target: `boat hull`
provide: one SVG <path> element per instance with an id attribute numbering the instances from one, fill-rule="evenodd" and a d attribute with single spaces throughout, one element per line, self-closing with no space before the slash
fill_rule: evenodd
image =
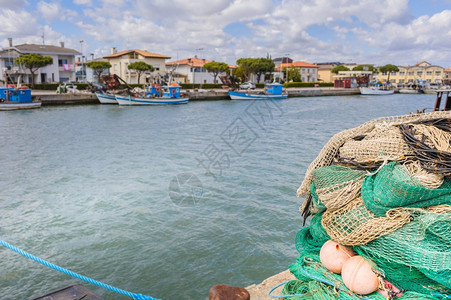
<path id="1" fill-rule="evenodd" d="M 39 101 L 35 101 L 33 102 L 28 102 L 24 103 L 18 102 L 8 102 L 0 103 L 0 111 L 14 110 L 29 109 L 40 108 L 41 106 L 41 102 Z"/>
<path id="2" fill-rule="evenodd" d="M 385 90 L 376 88 L 366 87 L 360 87 L 360 93 L 363 95 L 389 95 L 394 93 L 394 90 Z"/>
<path id="3" fill-rule="evenodd" d="M 272 100 L 277 99 L 285 99 L 289 96 L 287 95 L 264 95 L 254 94 L 250 94 L 239 92 L 234 92 L 228 91 L 229 95 L 232 100 L 263 100 L 268 99 Z"/>
<path id="4" fill-rule="evenodd" d="M 116 99 L 118 104 L 121 105 L 157 105 L 178 104 L 184 104 L 188 103 L 189 99 L 190 98 L 162 98 L 164 97 L 158 98 L 137 98 L 129 96 L 120 96 L 116 95 Z"/>
<path id="5" fill-rule="evenodd" d="M 95 93 L 98 99 L 101 104 L 118 104 L 117 100 L 116 99 L 115 95 L 100 93 Z"/>
<path id="6" fill-rule="evenodd" d="M 401 89 L 400 88 L 399 93 L 406 94 L 424 94 L 424 91 L 420 89 L 421 90 L 409 89 Z"/>

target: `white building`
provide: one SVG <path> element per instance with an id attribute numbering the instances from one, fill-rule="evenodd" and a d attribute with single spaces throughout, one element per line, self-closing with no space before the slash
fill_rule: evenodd
<path id="1" fill-rule="evenodd" d="M 60 46 L 29 44 L 25 44 L 13 46 L 12 41 L 10 38 L 10 46 L 0 51 L 0 68 L 3 81 L 8 77 L 12 81 L 17 81 L 20 75 L 23 83 L 32 83 L 30 71 L 22 66 L 15 63 L 14 60 L 22 54 L 29 54 L 34 53 L 52 57 L 53 61 L 53 64 L 39 69 L 35 74 L 34 83 L 43 83 L 75 81 L 75 56 L 82 54 L 79 52 L 69 48 L 65 48 L 63 42 Z"/>
<path id="2" fill-rule="evenodd" d="M 168 71 L 173 70 L 175 74 L 175 81 L 183 83 L 193 83 L 201 84 L 210 83 L 214 83 L 214 79 L 213 74 L 208 72 L 203 68 L 204 64 L 212 62 L 206 59 L 192 58 L 185 59 L 166 63 L 166 67 Z M 220 83 L 219 77 L 225 74 L 219 74 L 216 79 Z M 233 66 L 229 65 L 230 70 L 234 68 Z"/>
<path id="3" fill-rule="evenodd" d="M 294 68 L 298 69 L 301 76 L 301 81 L 304 82 L 317 82 L 318 80 L 318 71 L 319 67 L 320 66 L 301 61 L 295 61 L 297 62 L 287 63 L 283 63 L 277 66 L 276 66 L 274 75 L 276 78 L 279 77 L 285 78 L 286 77 L 284 73 L 284 70 L 286 73 L 286 68 Z"/>

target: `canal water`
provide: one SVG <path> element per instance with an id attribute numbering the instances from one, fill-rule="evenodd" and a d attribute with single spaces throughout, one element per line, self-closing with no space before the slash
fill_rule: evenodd
<path id="1" fill-rule="evenodd" d="M 387 96 L 358 96 L 291 98 L 281 101 L 200 101 L 178 106 L 126 107 L 96 105 L 44 107 L 36 110 L 0 112 L 0 238 L 26 251 L 68 269 L 122 289 L 164 299 L 207 299 L 209 287 L 217 284 L 248 286 L 286 269 L 296 258 L 294 239 L 303 222 L 298 210 L 303 200 L 295 196 L 308 166 L 324 145 L 335 133 L 378 117 L 405 114 L 426 108 L 431 112 L 436 95 L 394 95 Z M 0 299 L 30 299 L 69 285 L 82 282 L 36 263 L 0 246 Z M 124 299 L 128 298 L 89 284 L 85 285 L 106 299 Z"/>

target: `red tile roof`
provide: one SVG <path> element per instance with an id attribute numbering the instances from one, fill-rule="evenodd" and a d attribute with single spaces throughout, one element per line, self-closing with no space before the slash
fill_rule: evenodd
<path id="1" fill-rule="evenodd" d="M 204 59 L 194 58 L 187 58 L 189 59 L 185 59 L 171 62 L 166 63 L 167 66 L 177 65 L 188 65 L 192 67 L 203 67 L 203 65 L 212 61 Z M 229 65 L 230 68 L 235 68 L 235 66 Z"/>
<path id="2" fill-rule="evenodd" d="M 128 55 L 135 52 L 136 53 L 144 57 L 151 58 L 157 58 L 170 59 L 171 57 L 155 53 L 152 53 L 147 51 L 135 49 L 131 50 L 126 50 L 109 55 L 104 57 L 105 58 L 116 58 L 124 55 Z"/>
<path id="3" fill-rule="evenodd" d="M 319 68 L 319 66 L 314 64 L 312 64 L 302 61 L 295 61 L 297 62 L 289 63 L 282 63 L 275 67 L 275 70 L 278 71 L 286 67 L 291 68 L 289 67 L 306 68 Z"/>

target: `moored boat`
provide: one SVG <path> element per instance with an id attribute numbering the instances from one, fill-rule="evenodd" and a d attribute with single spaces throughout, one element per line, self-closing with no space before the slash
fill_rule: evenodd
<path id="1" fill-rule="evenodd" d="M 388 84 L 377 82 L 379 83 L 372 83 L 367 87 L 359 87 L 360 93 L 363 95 L 387 95 L 395 93 L 393 88 L 392 90 Z"/>
<path id="2" fill-rule="evenodd" d="M 229 95 L 232 100 L 243 100 L 276 99 L 285 99 L 289 96 L 287 94 L 283 94 L 282 85 L 283 84 L 277 83 L 271 83 L 265 85 L 265 90 L 264 92 L 260 94 L 256 94 L 247 92 L 241 92 L 229 91 L 228 93 Z"/>
<path id="3" fill-rule="evenodd" d="M 95 93 L 98 99 L 101 104 L 118 104 L 118 103 L 114 94 L 109 94 L 97 92 Z"/>
<path id="4" fill-rule="evenodd" d="M 31 90 L 26 87 L 19 88 L 9 87 L 0 87 L 0 110 L 17 110 L 24 109 L 41 108 L 41 101 L 32 101 Z"/>
<path id="5" fill-rule="evenodd" d="M 160 87 L 154 87 L 148 92 L 141 96 L 137 94 L 133 96 L 129 95 L 129 96 L 116 95 L 116 100 L 119 105 L 153 105 L 176 104 L 184 104 L 188 103 L 189 99 L 188 97 L 181 97 L 180 86 L 176 84 L 161 89 L 160 91 Z"/>

